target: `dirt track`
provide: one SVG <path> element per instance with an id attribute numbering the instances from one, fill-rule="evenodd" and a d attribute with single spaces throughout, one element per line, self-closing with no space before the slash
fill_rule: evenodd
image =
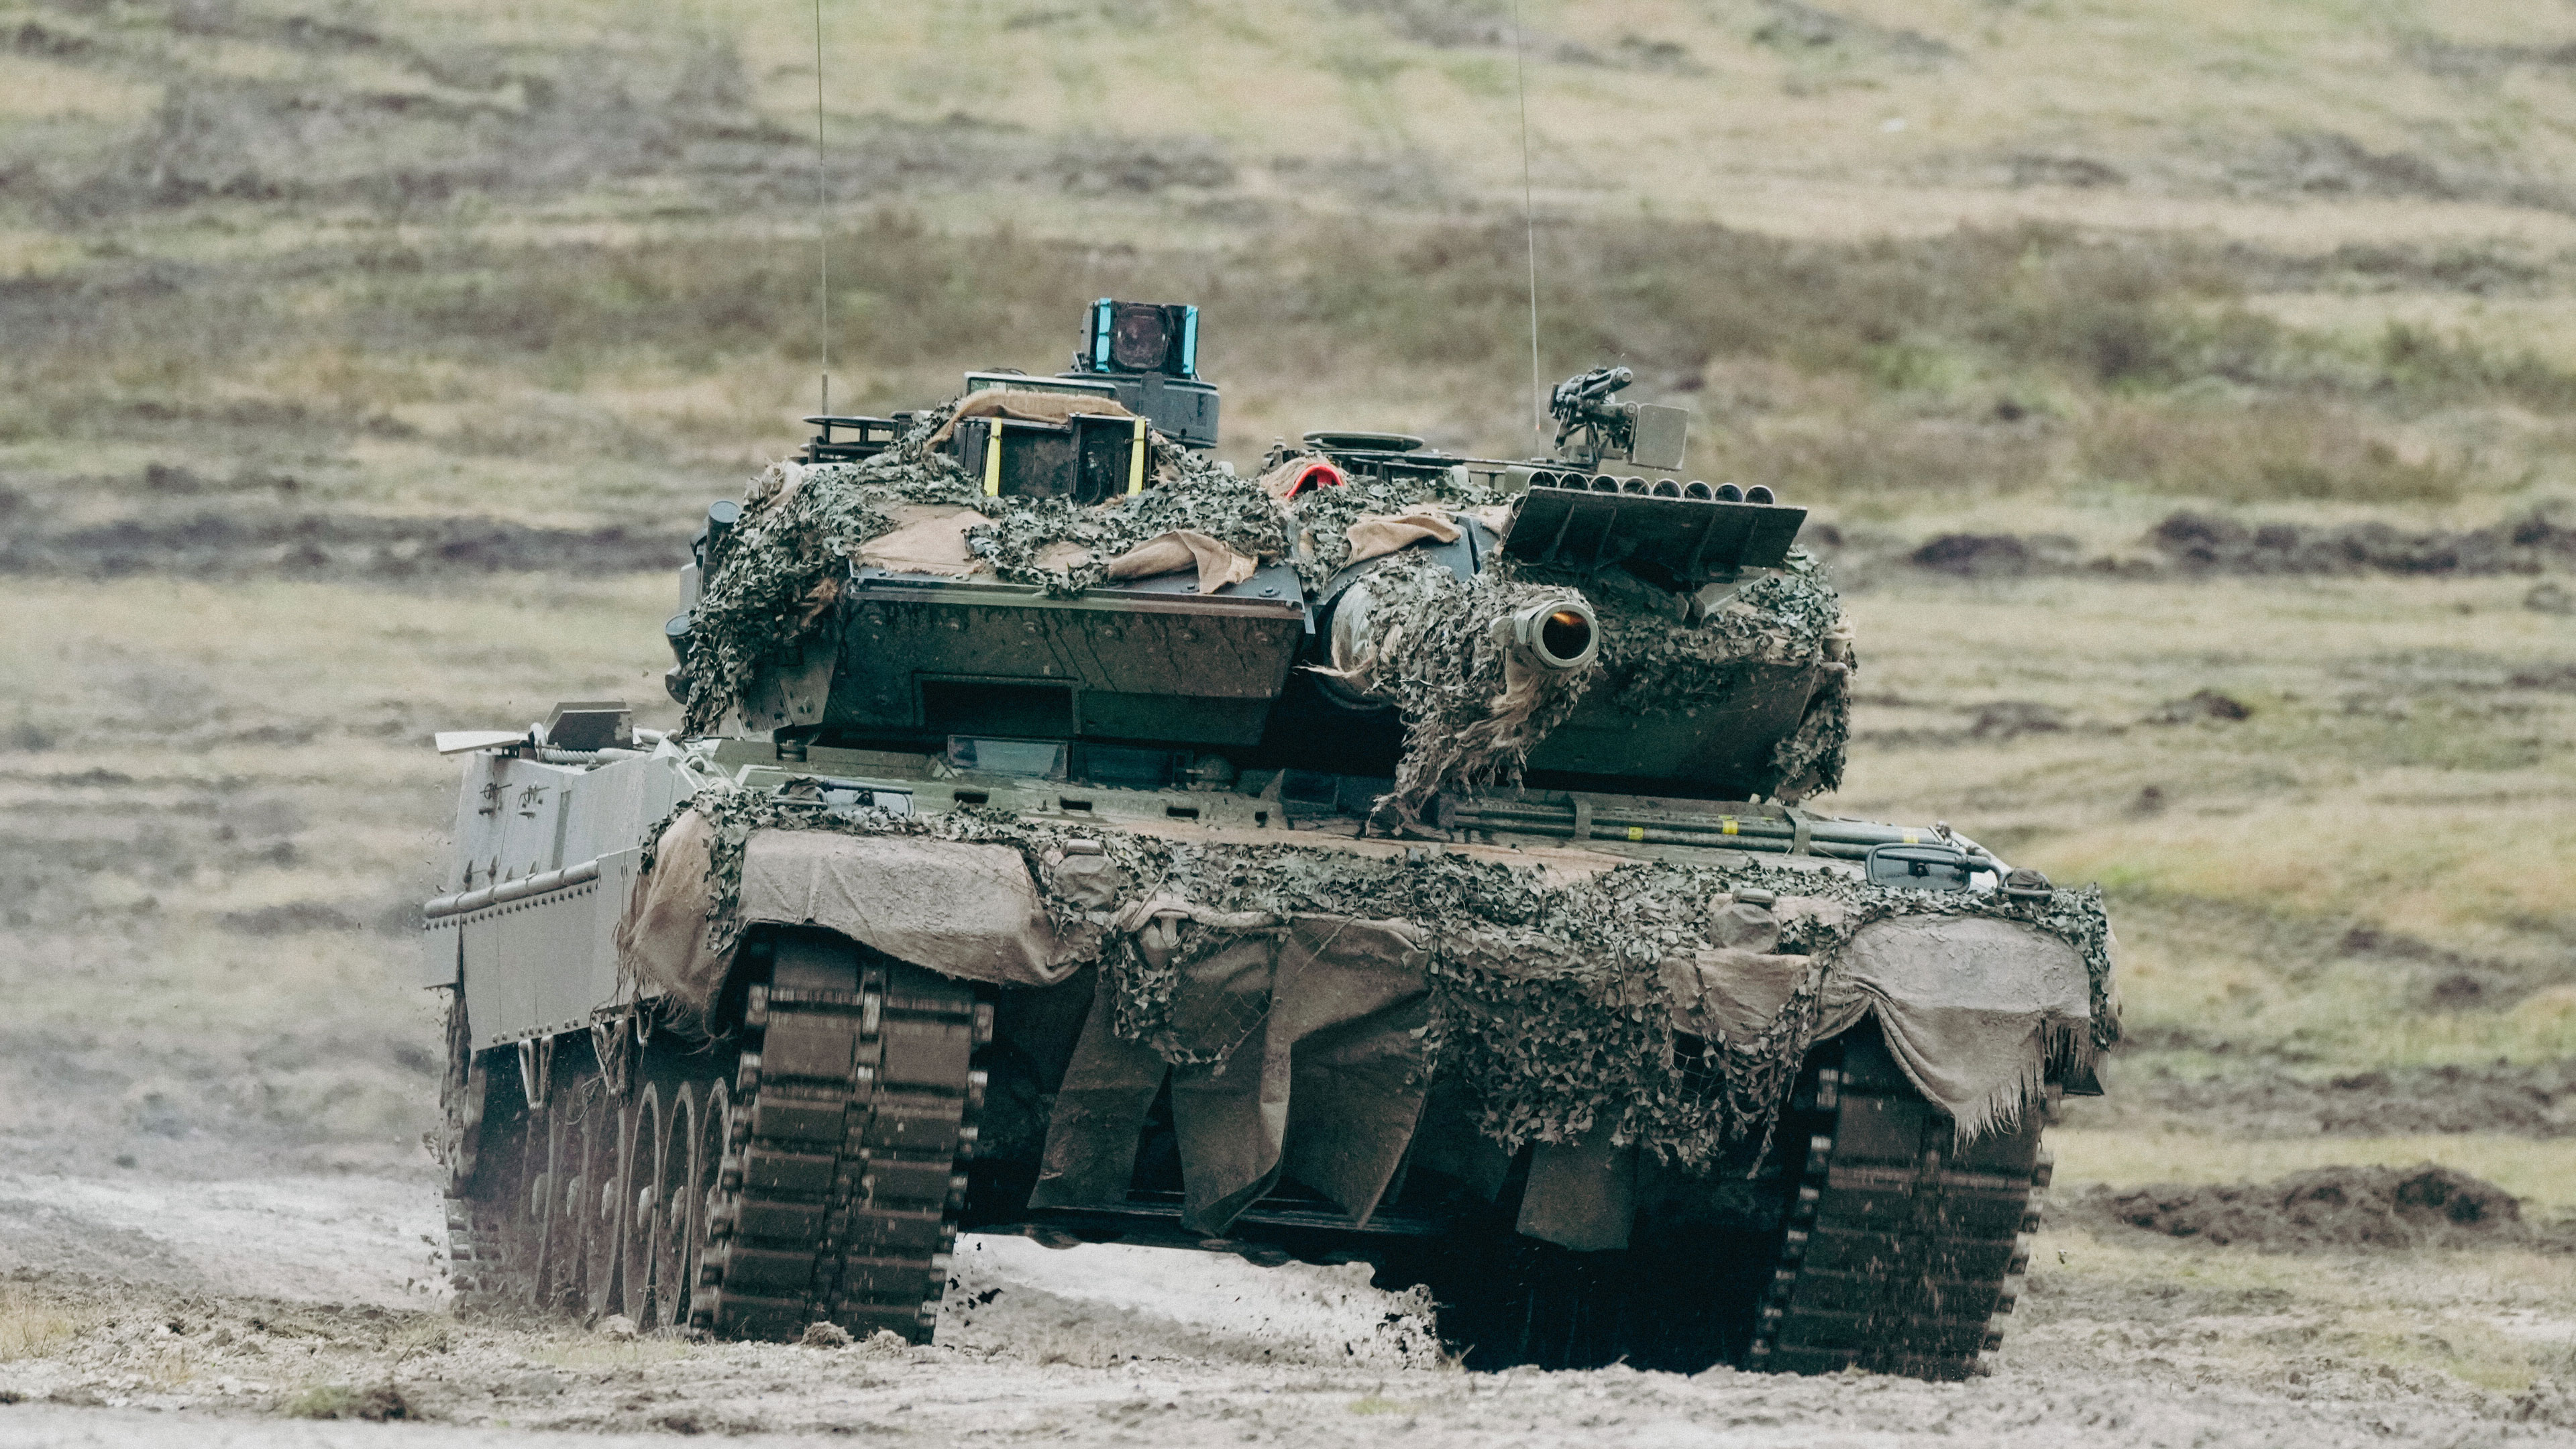
<path id="1" fill-rule="evenodd" d="M 454 1321 L 426 1276 L 435 1200 L 421 1179 L 346 1176 L 219 1183 L 0 1178 L 0 1303 L 56 1316 L 57 1338 L 35 1355 L 0 1364 L 0 1439 L 13 1445 L 532 1444 L 575 1430 L 586 1444 L 709 1432 L 767 1440 L 860 1434 L 880 1442 L 1214 1443 L 1728 1445 L 2063 1444 L 2071 1432 L 2131 1444 L 2263 1445 L 2576 1443 L 2576 1407 L 2558 1389 L 2479 1394 L 2441 1376 L 2349 1367 L 2326 1353 L 2257 1369 L 2236 1351 L 2249 1327 L 2283 1342 L 2324 1329 L 2299 1309 L 2175 1281 L 2105 1288 L 2066 1274 L 2037 1273 L 2001 1374 L 1962 1386 L 1870 1377 L 1792 1380 L 1718 1370 L 1692 1377 L 1632 1372 L 1465 1374 L 1440 1363 L 1410 1302 L 1367 1287 L 1358 1269 L 1257 1268 L 1238 1260 L 1103 1246 L 1052 1252 L 1020 1238 L 965 1239 L 936 1348 L 870 1343 L 835 1349 L 617 1338 L 562 1321 Z M 274 1416 L 336 1406 L 350 1412 L 388 1412 L 428 1424 L 318 1423 Z M 2040 1261 L 2095 1249 L 2071 1232 L 2043 1238 Z M 2576 1323 L 2525 1314 L 2521 1333 L 2576 1337 Z"/>

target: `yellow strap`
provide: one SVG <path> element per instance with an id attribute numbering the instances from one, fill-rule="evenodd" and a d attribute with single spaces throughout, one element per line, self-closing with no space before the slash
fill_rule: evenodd
<path id="1" fill-rule="evenodd" d="M 1131 495 L 1140 494 L 1142 490 L 1147 450 L 1147 424 L 1145 418 L 1135 419 L 1128 480 L 1126 492 Z"/>
<path id="2" fill-rule="evenodd" d="M 1912 831 L 1905 831 L 1902 838 L 1904 843 L 1909 845 L 1919 843 L 1919 833 Z"/>
<path id="3" fill-rule="evenodd" d="M 1644 842 L 1646 833 L 1642 827 L 1632 826 L 1627 828 L 1626 835 L 1628 840 L 1632 842 Z"/>
<path id="4" fill-rule="evenodd" d="M 1733 836 L 1739 834 L 1737 819 L 1732 816 L 1723 816 L 1721 820 L 1721 830 L 1724 835 Z"/>
<path id="5" fill-rule="evenodd" d="M 988 428 L 986 450 L 984 462 L 984 494 L 997 497 L 1000 495 L 1002 430 L 1000 421 L 997 417 Z"/>

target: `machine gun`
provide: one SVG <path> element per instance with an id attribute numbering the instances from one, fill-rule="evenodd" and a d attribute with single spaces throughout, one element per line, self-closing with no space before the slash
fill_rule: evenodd
<path id="1" fill-rule="evenodd" d="M 1672 471 L 1683 465 L 1689 412 L 1680 408 L 1612 402 L 1610 397 L 1633 383 L 1633 372 L 1625 367 L 1596 368 L 1555 385 L 1548 408 L 1559 424 L 1554 445 L 1560 457 L 1591 469 L 1610 457 Z"/>

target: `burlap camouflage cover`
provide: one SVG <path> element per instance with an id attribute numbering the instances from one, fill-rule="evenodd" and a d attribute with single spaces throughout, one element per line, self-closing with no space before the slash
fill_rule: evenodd
<path id="1" fill-rule="evenodd" d="M 619 941 L 635 986 L 703 1010 L 744 925 L 796 913 L 931 968 L 1007 983 L 1038 984 L 1096 962 L 1102 983 L 1049 1131 L 1041 1201 L 1063 1205 L 1123 1189 L 1142 1112 L 1170 1074 L 1193 1228 L 1216 1233 L 1284 1171 L 1366 1218 L 1434 1089 L 1455 1093 L 1483 1143 L 1439 1145 L 1462 1172 L 1535 1144 L 1534 1181 L 1559 1184 L 1526 1200 L 1524 1230 L 1579 1246 L 1625 1232 L 1617 1205 L 1640 1170 L 1707 1174 L 1764 1142 L 1811 1045 L 1874 1018 L 1916 1085 L 1970 1136 L 2013 1123 L 2038 1099 L 2048 1068 L 2087 1059 L 2118 1034 L 2108 996 L 2110 936 L 2096 891 L 2056 891 L 2042 898 L 1877 887 L 1840 872 L 1789 864 L 1670 865 L 1559 850 L 1538 868 L 1497 847 L 1408 848 L 1371 841 L 1188 840 L 1035 822 L 978 810 L 919 817 L 826 807 L 744 790 L 711 787 L 683 806 L 652 840 Z M 1774 891 L 1775 907 L 1749 907 L 1736 891 Z"/>

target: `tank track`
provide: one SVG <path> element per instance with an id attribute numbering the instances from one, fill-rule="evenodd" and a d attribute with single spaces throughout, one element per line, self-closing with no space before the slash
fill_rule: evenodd
<path id="1" fill-rule="evenodd" d="M 510 1301 L 514 1297 L 507 1279 L 506 1235 L 494 1216 L 472 1199 L 452 1193 L 444 1197 L 450 1286 L 458 1308 L 493 1308 Z"/>
<path id="2" fill-rule="evenodd" d="M 1818 1072 L 1815 1108 L 1832 1130 L 1811 1136 L 1750 1346 L 1747 1367 L 1778 1372 L 1823 1373 L 1848 1368 L 1953 1381 L 1991 1370 L 2005 1320 L 2020 1294 L 2039 1211 L 2032 1192 L 2050 1181 L 2051 1160 L 2041 1145 L 2036 1111 L 2018 1128 L 1957 1146 L 1952 1119 L 1912 1090 L 1874 1035 L 1854 1042 L 1841 1070 Z"/>
<path id="3" fill-rule="evenodd" d="M 750 988 L 743 1051 L 731 1092 L 729 1129 L 689 1313 L 692 1324 L 723 1337 L 788 1338 L 826 1320 L 859 1337 L 885 1329 L 913 1342 L 928 1342 L 944 1288 L 982 1105 L 984 1074 L 969 1067 L 974 1048 L 992 1036 L 992 1011 L 963 983 L 879 957 L 857 960 L 845 946 L 827 954 L 781 942 L 773 983 Z"/>
<path id="4" fill-rule="evenodd" d="M 446 1203 L 450 1284 L 459 1310 L 620 1312 L 649 1327 L 682 1324 L 727 1337 L 794 1338 L 820 1319 L 862 1336 L 884 1328 L 916 1343 L 929 1340 L 950 1261 L 985 1084 L 972 1052 L 991 1038 L 993 1013 L 969 985 L 855 950 L 840 939 L 809 931 L 747 946 L 777 974 L 751 988 L 741 1029 L 712 1042 L 662 1031 L 603 1070 L 598 1047 L 621 1036 L 575 1034 L 537 1045 L 536 1106 L 508 1046 L 489 1052 L 487 1109 L 462 1122 L 451 1095 L 450 1136 L 477 1142 L 480 1162 L 452 1171 Z"/>

